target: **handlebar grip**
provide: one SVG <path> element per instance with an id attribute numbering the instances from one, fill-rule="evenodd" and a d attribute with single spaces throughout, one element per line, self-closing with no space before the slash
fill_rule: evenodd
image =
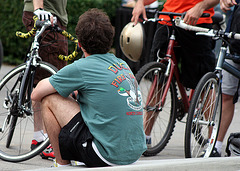
<path id="1" fill-rule="evenodd" d="M 28 38 L 35 34 L 37 29 L 34 27 L 29 31 L 30 32 L 25 33 L 18 31 L 16 32 L 16 36 L 22 38 Z"/>
<path id="2" fill-rule="evenodd" d="M 18 31 L 16 32 L 16 36 L 22 38 L 28 38 L 35 34 L 37 30 L 36 23 L 36 22 L 38 19 L 38 17 L 34 15 L 33 18 L 34 22 L 34 26 L 29 32 L 25 33 Z"/>
<path id="3" fill-rule="evenodd" d="M 61 30 L 60 33 L 64 36 L 66 37 L 73 42 L 77 44 L 78 42 L 78 40 L 73 36 L 71 34 L 64 30 Z"/>
<path id="4" fill-rule="evenodd" d="M 236 33 L 233 37 L 235 38 L 233 39 L 240 39 L 240 34 Z"/>
<path id="5" fill-rule="evenodd" d="M 73 36 L 71 34 L 64 30 L 59 30 L 59 31 L 62 35 L 66 37 L 70 40 L 76 44 L 75 50 L 69 55 L 67 56 L 63 55 L 59 55 L 58 58 L 65 61 L 69 61 L 74 59 L 78 54 L 78 40 Z"/>
<path id="6" fill-rule="evenodd" d="M 74 51 L 69 55 L 67 56 L 63 55 L 59 55 L 58 58 L 64 61 L 70 61 L 74 59 L 78 54 L 78 53 L 76 50 Z"/>
<path id="7" fill-rule="evenodd" d="M 203 32 L 208 32 L 210 29 L 205 28 L 196 26 L 189 25 L 183 22 L 184 21 L 180 19 L 182 18 L 177 17 L 175 20 L 176 27 L 177 26 L 183 29 L 185 29 L 190 31 Z"/>

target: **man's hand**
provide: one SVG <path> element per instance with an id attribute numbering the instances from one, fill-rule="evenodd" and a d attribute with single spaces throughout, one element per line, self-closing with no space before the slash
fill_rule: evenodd
<path id="1" fill-rule="evenodd" d="M 139 17 L 142 13 L 143 16 L 143 19 L 146 20 L 147 20 L 146 11 L 145 12 L 144 1 L 142 0 L 138 0 L 133 10 L 132 15 L 131 21 L 135 23 L 133 24 L 136 25 L 138 21 Z"/>
<path id="2" fill-rule="evenodd" d="M 198 20 L 201 16 L 202 15 L 204 10 L 203 9 L 198 7 L 198 5 L 195 5 L 194 7 L 187 11 L 187 12 L 183 20 L 186 24 L 192 25 L 196 25 Z"/>
<path id="3" fill-rule="evenodd" d="M 40 8 L 36 10 L 35 9 L 34 14 L 37 15 L 38 19 L 42 21 L 43 20 L 50 20 L 53 16 L 50 12 L 46 11 L 43 9 Z"/>
<path id="4" fill-rule="evenodd" d="M 194 7 L 187 11 L 186 15 L 185 15 L 184 19 L 183 19 L 186 24 L 195 25 L 196 25 L 198 20 L 202 15 L 204 11 L 213 7 L 219 3 L 219 0 L 203 0 L 201 1 L 194 6 Z"/>
<path id="5" fill-rule="evenodd" d="M 220 0 L 220 4 L 221 10 L 224 12 L 226 12 L 231 9 L 229 8 L 231 7 L 238 4 L 236 2 L 235 0 Z"/>

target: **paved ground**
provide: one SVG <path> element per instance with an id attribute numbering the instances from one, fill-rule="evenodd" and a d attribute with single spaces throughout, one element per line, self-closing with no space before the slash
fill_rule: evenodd
<path id="1" fill-rule="evenodd" d="M 184 159 L 184 141 L 185 123 L 177 122 L 173 135 L 169 143 L 165 149 L 160 153 L 156 156 L 152 157 L 141 157 L 139 161 L 133 165 L 125 166 L 117 166 L 113 167 L 88 169 L 86 167 L 82 166 L 66 168 L 63 170 L 126 170 L 178 170 L 214 170 L 218 171 L 233 170 L 240 170 L 240 158 L 236 157 L 223 157 L 219 158 L 197 159 Z M 55 170 L 55 168 L 49 168 L 52 164 L 52 160 L 42 160 L 39 155 L 34 158 L 24 162 L 16 163 L 11 163 L 0 160 L 0 171 L 5 170 Z M 238 102 L 236 106 L 236 113 L 232 123 L 227 134 L 227 138 L 231 132 L 236 132 L 240 131 L 240 111 L 240 102 Z M 11 66 L 3 65 L 0 72 L 0 78 L 9 70 L 12 68 Z M 225 150 L 226 141 L 225 139 L 223 149 Z M 57 170 L 62 170 L 61 168 Z"/>

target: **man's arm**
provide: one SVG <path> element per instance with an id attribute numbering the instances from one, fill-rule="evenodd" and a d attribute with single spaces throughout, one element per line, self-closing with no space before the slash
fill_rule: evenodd
<path id="1" fill-rule="evenodd" d="M 34 11 L 37 9 L 42 8 L 43 10 L 43 0 L 33 0 Z"/>
<path id="2" fill-rule="evenodd" d="M 46 79 L 41 80 L 37 85 L 35 89 L 33 91 L 31 95 L 31 99 L 35 101 L 42 101 L 42 99 L 46 96 L 57 92 L 54 88 L 49 81 L 49 78 L 44 78 Z"/>
<path id="3" fill-rule="evenodd" d="M 184 18 L 184 22 L 191 25 L 196 25 L 196 24 L 198 20 L 201 16 L 205 10 L 209 9 L 215 6 L 219 3 L 219 0 L 204 0 L 200 2 L 194 6 L 194 7 L 187 11 L 187 12 Z"/>
<path id="4" fill-rule="evenodd" d="M 131 21 L 135 23 L 136 24 L 137 24 L 139 17 L 142 13 L 143 17 L 144 18 L 142 19 L 147 20 L 147 18 L 145 8 L 145 7 L 143 6 L 148 5 L 154 2 L 156 0 L 138 0 L 133 10 L 132 15 Z"/>

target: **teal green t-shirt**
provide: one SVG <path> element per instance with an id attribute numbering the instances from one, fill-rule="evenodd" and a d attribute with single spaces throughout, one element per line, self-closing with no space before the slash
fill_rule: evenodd
<path id="1" fill-rule="evenodd" d="M 116 57 L 112 54 L 109 53 L 105 54 L 95 54 L 79 60 L 63 68 L 56 74 L 50 77 L 50 82 L 60 95 L 66 97 L 75 90 L 79 90 L 78 101 L 80 105 L 81 113 L 84 120 L 90 131 L 94 137 L 94 142 L 96 145 L 98 150 L 104 159 L 113 164 L 129 164 L 134 162 L 139 159 L 143 152 L 146 150 L 145 137 L 143 129 L 143 114 L 141 94 L 134 76 L 128 65 L 122 60 Z"/>

